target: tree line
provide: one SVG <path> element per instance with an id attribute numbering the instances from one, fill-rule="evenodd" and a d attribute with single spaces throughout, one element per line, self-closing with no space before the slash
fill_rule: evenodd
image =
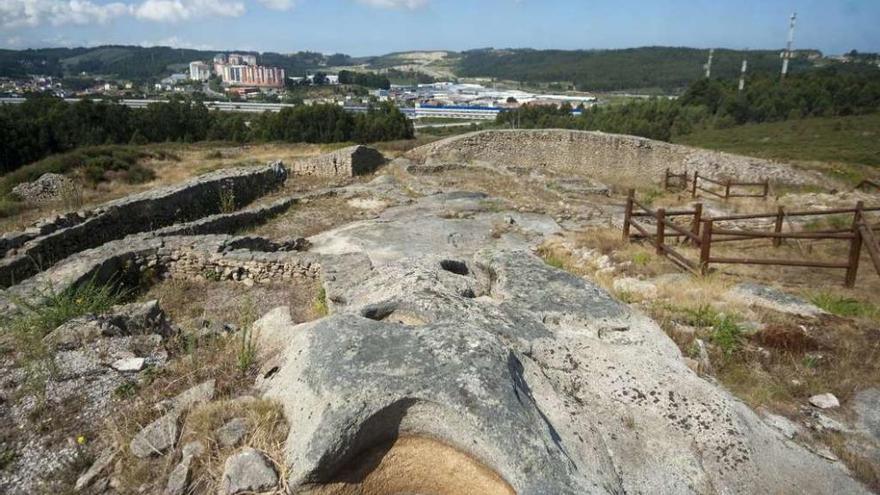
<path id="1" fill-rule="evenodd" d="M 241 142 L 276 141 L 322 143 L 350 141 L 361 143 L 412 138 L 413 125 L 391 102 L 370 107 L 366 113 L 350 113 L 333 104 L 286 108 L 277 113 L 268 112 L 252 115 L 208 110 L 200 101 L 177 99 L 164 103 L 154 103 L 142 109 L 133 109 L 117 103 L 87 100 L 71 103 L 52 97 L 39 95 L 30 97 L 20 105 L 0 105 L 0 172 L 5 173 L 54 153 L 67 151 L 78 147 L 108 144 L 141 144 L 172 141 L 185 142 L 216 140 Z"/>
<path id="2" fill-rule="evenodd" d="M 659 98 L 619 105 L 597 106 L 584 110 L 580 116 L 571 116 L 571 107 L 533 107 L 529 106 L 503 113 L 497 117 L 497 123 L 507 127 L 536 128 L 566 128 L 636 135 L 659 140 L 667 140 L 705 128 L 722 128 L 751 123 L 769 122 L 800 118 L 856 115 L 880 111 L 880 69 L 863 67 L 859 69 L 833 68 L 791 75 L 782 83 L 777 77 L 757 76 L 748 79 L 745 90 L 740 92 L 735 81 L 701 79 L 691 84 L 680 98 L 675 99 Z"/>

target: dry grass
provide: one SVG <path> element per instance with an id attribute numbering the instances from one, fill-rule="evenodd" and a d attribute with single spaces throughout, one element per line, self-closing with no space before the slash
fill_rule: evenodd
<path id="1" fill-rule="evenodd" d="M 279 159 L 286 163 L 338 149 L 351 143 L 342 143 L 329 145 L 272 143 L 252 145 L 234 146 L 221 143 L 181 144 L 170 143 L 161 145 L 147 145 L 149 149 L 171 152 L 163 155 L 166 159 L 144 159 L 138 163 L 155 173 L 155 179 L 141 184 L 129 184 L 121 180 L 101 182 L 93 186 L 82 186 L 73 202 L 70 198 L 42 204 L 28 205 L 14 215 L 0 219 L 0 231 L 22 230 L 39 219 L 83 208 L 90 208 L 105 202 L 136 193 L 182 182 L 193 177 L 215 170 L 237 166 L 255 166 Z M 297 177 L 293 183 L 309 182 L 309 180 Z"/>
<path id="2" fill-rule="evenodd" d="M 880 492 L 880 466 L 865 455 L 861 455 L 865 452 L 861 446 L 839 433 L 827 432 L 820 436 L 822 440 L 839 459 L 852 471 L 856 478 L 862 481 L 868 488 L 876 493 Z"/>
<path id="3" fill-rule="evenodd" d="M 312 305 L 320 290 L 319 283 L 300 279 L 289 280 L 283 283 L 261 284 L 250 287 L 231 281 L 192 281 L 171 279 L 156 284 L 141 296 L 142 300 L 156 299 L 171 319 L 185 330 L 195 330 L 206 320 L 217 322 L 232 323 L 241 326 L 242 315 L 260 316 L 279 306 L 288 306 L 294 321 L 298 323 L 315 319 L 321 315 L 316 314 Z"/>
<path id="4" fill-rule="evenodd" d="M 308 203 L 295 205 L 282 214 L 275 217 L 267 223 L 248 230 L 248 234 L 275 239 L 292 236 L 308 237 L 325 231 L 352 221 L 373 217 L 373 213 L 350 206 L 345 198 L 337 197 L 327 197 L 318 199 L 312 199 Z"/>
<path id="5" fill-rule="evenodd" d="M 284 448 L 288 428 L 281 406 L 269 400 L 256 399 L 247 401 L 237 400 L 217 401 L 202 405 L 188 414 L 183 425 L 179 446 L 183 446 L 190 442 L 199 441 L 205 446 L 205 454 L 193 462 L 192 481 L 189 488 L 196 493 L 216 493 L 219 487 L 226 458 L 242 447 L 251 447 L 265 454 L 273 463 L 282 483 L 277 493 L 286 493 L 287 466 L 285 461 Z M 233 418 L 244 418 L 247 424 L 247 433 L 238 446 L 224 447 L 216 440 L 215 431 Z"/>
<path id="6" fill-rule="evenodd" d="M 133 493 L 143 490 L 151 494 L 161 492 L 169 474 L 177 462 L 176 456 L 164 456 L 153 459 L 139 459 L 133 456 L 128 448 L 129 442 L 142 428 L 161 415 L 152 405 L 176 395 L 191 387 L 209 379 L 216 380 L 216 397 L 222 399 L 237 396 L 248 390 L 255 377 L 253 368 L 245 373 L 240 370 L 237 361 L 238 346 L 233 337 L 214 339 L 199 343 L 183 337 L 172 345 L 175 356 L 165 367 L 157 369 L 147 380 L 137 386 L 135 399 L 121 404 L 118 413 L 111 419 L 105 430 L 109 444 L 119 446 L 120 450 L 115 475 L 121 483 L 120 492 Z"/>

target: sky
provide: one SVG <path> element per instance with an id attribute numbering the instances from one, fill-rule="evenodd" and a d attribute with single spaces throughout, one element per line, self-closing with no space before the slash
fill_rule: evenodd
<path id="1" fill-rule="evenodd" d="M 601 49 L 656 45 L 675 46 L 774 49 L 785 46 L 790 13 L 798 11 L 795 48 L 817 48 L 830 55 L 852 50 L 880 52 L 880 0 L 399 0 L 0 0 L 0 47 L 17 49 L 53 46 L 90 46 L 106 44 L 160 45 L 215 50 L 251 50 L 287 53 L 304 50 L 360 56 L 412 50 L 461 50 L 490 47 L 513 48 Z"/>

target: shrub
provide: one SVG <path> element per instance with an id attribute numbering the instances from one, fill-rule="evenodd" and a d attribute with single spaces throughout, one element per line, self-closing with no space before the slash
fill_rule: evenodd
<path id="1" fill-rule="evenodd" d="M 725 314 L 718 319 L 713 326 L 713 331 L 711 335 L 711 341 L 720 348 L 725 356 L 729 356 L 739 349 L 742 341 L 743 335 L 742 329 L 734 318 Z"/>
<path id="2" fill-rule="evenodd" d="M 685 309 L 686 323 L 689 325 L 700 327 L 709 327 L 715 325 L 719 318 L 719 314 L 710 304 L 703 304 L 694 309 Z"/>
<path id="3" fill-rule="evenodd" d="M 754 337 L 755 342 L 762 346 L 794 352 L 803 352 L 807 351 L 818 350 L 820 346 L 816 340 L 806 334 L 803 329 L 792 325 L 768 325 L 756 334 Z"/>
<path id="4" fill-rule="evenodd" d="M 126 171 L 123 177 L 126 183 L 131 184 L 137 184 L 149 182 L 155 179 L 156 175 L 154 171 L 139 164 L 135 163 Z"/>

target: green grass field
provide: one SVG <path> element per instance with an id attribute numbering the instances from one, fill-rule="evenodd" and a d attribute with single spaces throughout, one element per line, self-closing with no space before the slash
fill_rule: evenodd
<path id="1" fill-rule="evenodd" d="M 880 113 L 860 116 L 802 119 L 773 123 L 744 125 L 725 129 L 716 129 L 701 131 L 675 138 L 673 142 L 704 148 L 752 156 L 798 162 L 823 162 L 880 168 Z"/>

